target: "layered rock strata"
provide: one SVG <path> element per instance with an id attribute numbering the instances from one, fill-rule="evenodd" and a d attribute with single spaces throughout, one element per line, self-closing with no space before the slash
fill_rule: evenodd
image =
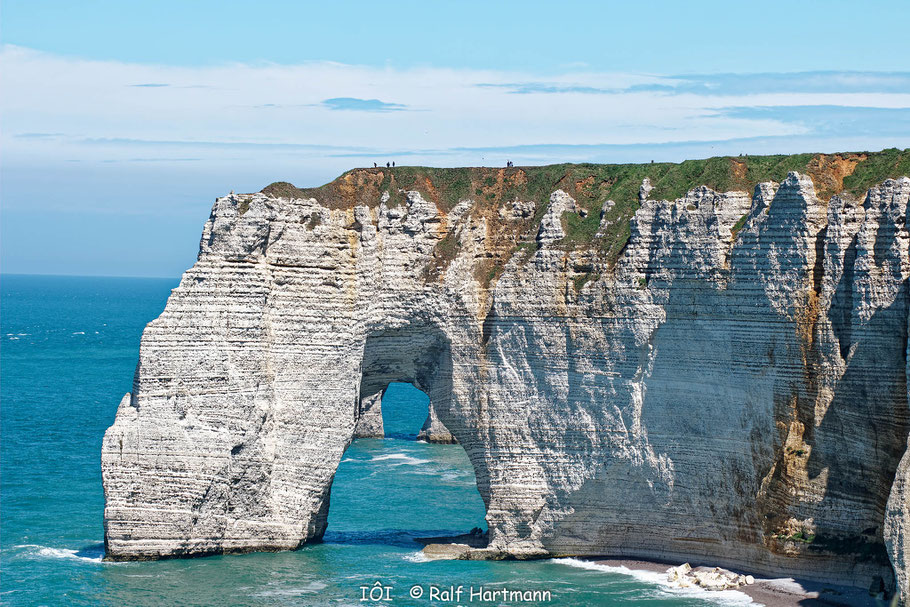
<path id="1" fill-rule="evenodd" d="M 444 444 L 453 444 L 458 441 L 439 419 L 432 402 L 429 405 L 428 416 L 419 432 L 417 436 L 417 440 L 433 443 Z"/>
<path id="2" fill-rule="evenodd" d="M 385 434 L 382 413 L 382 399 L 384 395 L 384 390 L 361 399 L 353 438 L 384 438 Z M 457 442 L 450 432 L 438 418 L 431 402 L 428 408 L 428 415 L 417 435 L 417 440 L 431 443 L 450 444 Z"/>
<path id="3" fill-rule="evenodd" d="M 761 183 L 752 194 L 697 187 L 678 200 L 654 200 L 645 182 L 624 249 L 613 263 L 589 249 L 560 247 L 577 215 L 601 211 L 603 232 L 610 229 L 610 205 L 587 210 L 560 189 L 546 201 L 510 201 L 490 214 L 466 192 L 463 201 L 443 212 L 426 194 L 410 191 L 404 204 L 331 208 L 321 200 L 254 194 L 219 198 L 204 229 L 199 257 L 143 336 L 132 392 L 124 398 L 102 445 L 107 558 L 136 559 L 293 548 L 323 536 L 335 467 L 371 408 L 363 404 L 393 381 L 411 382 L 429 394 L 436 414 L 469 455 L 487 511 L 489 554 L 525 558 L 552 555 L 611 555 L 703 562 L 770 575 L 782 574 L 866 585 L 876 576 L 906 586 L 908 395 L 908 178 L 886 180 L 858 201 L 846 195 L 820 201 L 810 178 L 793 172 L 780 183 Z M 508 222 L 525 222 L 539 216 L 531 242 L 503 241 Z M 489 270 L 494 255 L 506 255 L 503 266 Z"/>
<path id="4" fill-rule="evenodd" d="M 885 521 L 885 540 L 895 572 L 896 580 L 896 588 L 903 603 L 907 604 L 910 599 L 910 442 L 908 448 L 900 462 L 887 506 Z"/>
<path id="5" fill-rule="evenodd" d="M 361 398 L 354 431 L 353 438 L 383 438 L 385 434 L 382 413 L 381 402 L 385 391 L 379 391 L 374 394 Z"/>

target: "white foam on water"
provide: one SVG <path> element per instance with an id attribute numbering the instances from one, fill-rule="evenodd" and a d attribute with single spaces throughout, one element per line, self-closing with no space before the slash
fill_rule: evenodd
<path id="1" fill-rule="evenodd" d="M 553 562 L 573 567 L 589 570 L 630 576 L 642 582 L 658 586 L 661 592 L 668 593 L 674 595 L 709 600 L 726 605 L 737 606 L 752 605 L 756 607 L 760 607 L 761 603 L 754 603 L 749 595 L 736 590 L 712 591 L 697 587 L 681 588 L 668 581 L 666 573 L 632 569 L 624 566 L 613 566 L 572 558 L 553 559 Z"/>
<path id="2" fill-rule="evenodd" d="M 429 463 L 435 464 L 432 466 L 425 466 L 408 471 L 413 474 L 429 476 L 439 476 L 441 475 L 440 471 L 438 467 L 438 463 L 430 461 Z"/>
<path id="3" fill-rule="evenodd" d="M 403 560 L 410 562 L 417 563 L 429 562 L 431 560 L 424 554 L 422 550 L 419 550 L 412 553 L 409 553 L 403 556 Z"/>
<path id="4" fill-rule="evenodd" d="M 394 453 L 379 456 L 375 456 L 369 461 L 388 461 L 392 462 L 392 465 L 421 465 L 431 462 L 428 460 L 416 458 L 403 453 Z"/>
<path id="5" fill-rule="evenodd" d="M 102 555 L 95 557 L 83 556 L 79 554 L 79 550 L 48 547 L 28 544 L 30 545 L 16 545 L 15 548 L 28 550 L 29 554 L 35 556 L 45 558 L 70 559 L 82 560 L 87 562 L 102 563 Z"/>
<path id="6" fill-rule="evenodd" d="M 296 597 L 302 594 L 310 594 L 317 593 L 327 587 L 327 584 L 319 581 L 313 581 L 306 585 L 286 588 L 279 588 L 261 591 L 254 594 L 253 596 L 260 597 Z"/>
<path id="7" fill-rule="evenodd" d="M 83 331 L 79 331 L 77 332 L 73 332 L 72 335 L 85 335 L 85 332 Z"/>

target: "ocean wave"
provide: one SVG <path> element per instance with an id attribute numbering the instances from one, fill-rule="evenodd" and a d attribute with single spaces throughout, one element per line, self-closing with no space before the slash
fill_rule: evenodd
<path id="1" fill-rule="evenodd" d="M 80 550 L 72 549 L 47 547 L 39 545 L 28 544 L 26 545 L 17 545 L 12 547 L 24 551 L 28 557 L 63 559 L 74 559 L 87 562 L 102 563 L 103 559 L 103 545 L 91 546 Z"/>
<path id="2" fill-rule="evenodd" d="M 466 470 L 452 470 L 442 466 L 437 465 L 427 469 L 414 472 L 420 474 L 437 476 L 442 482 L 471 481 L 467 484 L 473 484 L 475 476 L 472 469 Z M 462 482 L 457 483 L 462 485 Z"/>
<path id="3" fill-rule="evenodd" d="M 422 550 L 419 550 L 412 553 L 409 553 L 403 556 L 403 560 L 414 563 L 419 563 L 428 562 L 431 560 L 424 554 Z"/>
<path id="4" fill-rule="evenodd" d="M 617 566 L 601 564 L 595 562 L 572 558 L 553 559 L 553 562 L 573 567 L 589 570 L 630 576 L 644 583 L 658 586 L 661 592 L 669 593 L 673 595 L 708 600 L 730 606 L 756 605 L 748 595 L 736 590 L 712 591 L 696 587 L 688 588 L 679 588 L 668 581 L 666 573 L 632 569 L 621 565 Z"/>
<path id="5" fill-rule="evenodd" d="M 430 460 L 416 458 L 403 453 L 394 453 L 378 456 L 374 456 L 370 461 L 376 462 L 381 461 L 389 461 L 393 463 L 390 465 L 420 465 L 430 463 Z"/>
<path id="6" fill-rule="evenodd" d="M 256 593 L 252 596 L 263 598 L 272 597 L 296 597 L 302 594 L 311 594 L 319 592 L 327 587 L 326 583 L 318 581 L 313 581 L 306 585 L 286 588 L 280 588 L 265 590 Z"/>

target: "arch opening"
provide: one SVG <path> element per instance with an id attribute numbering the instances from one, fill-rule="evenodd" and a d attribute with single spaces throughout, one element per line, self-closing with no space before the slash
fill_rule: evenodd
<path id="1" fill-rule="evenodd" d="M 430 400 L 426 393 L 409 383 L 397 382 L 391 382 L 381 396 L 386 406 L 381 408 L 384 427 L 384 437 L 405 440 L 417 440 L 421 428 L 421 421 L 428 417 Z"/>
<path id="2" fill-rule="evenodd" d="M 454 444 L 459 442 L 440 419 L 428 396 L 410 383 L 392 382 L 383 390 L 360 399 L 353 439 L 366 438 L 397 438 L 443 444 Z M 403 412 L 388 416 L 388 407 L 383 407 L 382 402 L 387 398 L 396 404 L 396 409 L 403 407 Z M 414 426 L 415 420 L 424 420 L 421 425 Z"/>
<path id="3" fill-rule="evenodd" d="M 451 396 L 451 352 L 448 341 L 440 331 L 406 327 L 398 330 L 371 335 L 365 342 L 359 400 L 355 405 L 355 430 L 331 484 L 324 541 L 334 543 L 377 544 L 418 551 L 426 543 L 460 542 L 483 548 L 487 542 L 486 507 L 480 493 L 474 468 L 467 453 L 433 412 L 433 403 L 449 408 Z"/>

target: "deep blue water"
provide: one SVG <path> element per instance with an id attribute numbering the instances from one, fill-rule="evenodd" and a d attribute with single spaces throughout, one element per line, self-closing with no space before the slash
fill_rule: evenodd
<path id="1" fill-rule="evenodd" d="M 642 605 L 703 605 L 704 594 L 667 590 L 650 574 L 631 574 L 570 560 L 523 562 L 424 561 L 413 538 L 485 527 L 484 510 L 467 457 L 458 445 L 430 445 L 402 438 L 356 441 L 346 452 L 333 485 L 326 541 L 296 551 L 139 563 L 103 563 L 103 498 L 100 469 L 100 448 L 104 430 L 112 423 L 118 402 L 130 386 L 143 326 L 161 312 L 176 279 L 86 278 L 3 275 L 0 279 L 0 605 L 362 605 L 360 587 L 378 581 L 393 587 L 390 605 L 511 605 L 520 603 L 469 601 L 466 593 L 460 603 L 407 598 L 411 585 L 458 586 L 550 591 L 553 605 L 619 605 L 633 600 Z M 388 434 L 414 437 L 426 416 L 427 397 L 409 385 L 392 384 L 382 405 Z M 738 602 L 738 595 L 714 596 L 711 601 Z"/>

